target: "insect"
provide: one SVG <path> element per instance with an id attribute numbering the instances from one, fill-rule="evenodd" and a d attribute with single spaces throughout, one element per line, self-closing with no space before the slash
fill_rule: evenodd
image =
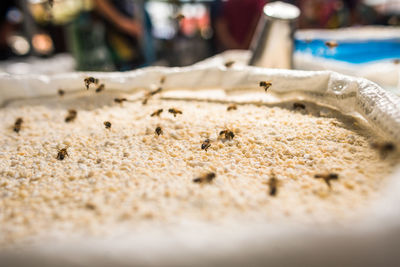
<path id="1" fill-rule="evenodd" d="M 84 79 L 85 86 L 88 91 L 90 84 L 98 84 L 99 82 L 99 80 L 93 77 L 88 77 Z"/>
<path id="2" fill-rule="evenodd" d="M 272 83 L 270 82 L 264 81 L 260 81 L 259 85 L 260 87 L 264 87 L 265 91 L 267 92 L 267 91 L 272 85 Z"/>
<path id="3" fill-rule="evenodd" d="M 323 179 L 328 186 L 330 189 L 331 187 L 331 185 L 330 181 L 333 180 L 338 180 L 339 176 L 338 174 L 334 173 L 328 173 L 324 174 L 316 174 L 315 173 L 314 178 L 321 179 Z"/>
<path id="4" fill-rule="evenodd" d="M 127 99 L 125 98 L 114 98 L 114 102 L 119 103 L 124 103 L 122 102 L 127 101 Z"/>
<path id="5" fill-rule="evenodd" d="M 174 19 L 178 21 L 179 22 L 186 17 L 181 13 L 177 13 L 179 14 L 175 15 Z"/>
<path id="6" fill-rule="evenodd" d="M 112 125 L 111 122 L 107 121 L 106 121 L 103 123 L 106 129 L 110 129 Z"/>
<path id="7" fill-rule="evenodd" d="M 215 179 L 216 175 L 214 172 L 210 172 L 202 176 L 198 177 L 194 179 L 193 180 L 194 183 L 210 183 Z"/>
<path id="8" fill-rule="evenodd" d="M 386 142 L 378 143 L 380 142 L 375 142 L 371 144 L 371 147 L 379 151 L 380 155 L 381 158 L 383 159 L 387 157 L 389 153 L 394 152 L 396 149 L 396 147 L 394 143 L 390 142 Z"/>
<path id="9" fill-rule="evenodd" d="M 236 110 L 237 110 L 237 106 L 234 104 L 232 104 L 227 107 L 227 111 Z"/>
<path id="10" fill-rule="evenodd" d="M 152 96 L 161 92 L 162 91 L 162 87 L 157 88 L 156 90 L 148 92 L 147 96 L 148 94 L 148 96 Z"/>
<path id="11" fill-rule="evenodd" d="M 20 116 L 19 118 L 17 118 L 14 124 L 13 130 L 14 132 L 19 133 L 19 132 L 21 128 L 22 122 L 23 124 L 23 120 Z"/>
<path id="12" fill-rule="evenodd" d="M 66 156 L 70 156 L 69 155 L 67 151 L 67 148 L 69 147 L 64 147 L 66 148 L 58 149 L 58 151 L 56 159 L 59 160 L 64 160 Z"/>
<path id="13" fill-rule="evenodd" d="M 148 97 L 144 98 L 144 100 L 142 102 L 143 105 L 146 105 L 148 101 L 149 97 Z"/>
<path id="14" fill-rule="evenodd" d="M 163 84 L 165 82 L 166 78 L 167 77 L 163 76 L 160 78 L 160 84 Z"/>
<path id="15" fill-rule="evenodd" d="M 393 62 L 395 64 L 400 64 L 400 59 L 394 59 Z"/>
<path id="16" fill-rule="evenodd" d="M 328 48 L 332 49 L 337 47 L 338 46 L 338 42 L 333 40 L 329 41 L 326 41 L 325 44 Z"/>
<path id="17" fill-rule="evenodd" d="M 229 130 L 222 130 L 221 132 L 220 130 L 219 136 L 225 136 L 223 137 L 227 140 L 232 140 L 234 137 L 235 136 L 233 132 Z"/>
<path id="18" fill-rule="evenodd" d="M 159 109 L 155 111 L 149 116 L 153 117 L 156 116 L 160 116 L 160 115 L 163 111 L 163 109 Z"/>
<path id="19" fill-rule="evenodd" d="M 268 181 L 269 189 L 269 195 L 272 196 L 276 196 L 277 192 L 278 182 L 279 184 L 279 182 L 274 173 L 275 172 L 271 172 L 271 176 Z"/>
<path id="20" fill-rule="evenodd" d="M 58 90 L 58 95 L 63 96 L 65 93 L 65 91 L 61 89 Z"/>
<path id="21" fill-rule="evenodd" d="M 98 93 L 104 90 L 105 89 L 105 85 L 103 84 L 101 84 L 97 87 L 99 88 L 96 88 L 95 92 Z"/>
<path id="22" fill-rule="evenodd" d="M 224 66 L 225 64 L 225 67 L 230 68 L 232 66 L 234 66 L 232 65 L 236 62 L 235 61 L 231 61 L 233 60 L 225 62 Z"/>
<path id="23" fill-rule="evenodd" d="M 182 111 L 179 110 L 174 108 L 170 108 L 168 111 L 168 112 L 173 114 L 174 116 L 175 118 L 177 114 L 182 114 Z"/>
<path id="24" fill-rule="evenodd" d="M 293 104 L 293 109 L 304 109 L 307 107 L 305 105 L 301 103 L 296 102 L 294 103 Z"/>
<path id="25" fill-rule="evenodd" d="M 157 134 L 159 136 L 163 134 L 163 131 L 161 127 L 159 126 L 157 126 L 155 130 L 155 134 Z"/>
<path id="26" fill-rule="evenodd" d="M 65 122 L 71 122 L 76 119 L 77 115 L 77 111 L 73 109 L 69 109 L 71 110 L 68 110 L 68 113 L 65 119 Z"/>
<path id="27" fill-rule="evenodd" d="M 201 146 L 201 149 L 207 151 L 207 150 L 211 145 L 210 141 L 209 139 L 205 139 Z"/>

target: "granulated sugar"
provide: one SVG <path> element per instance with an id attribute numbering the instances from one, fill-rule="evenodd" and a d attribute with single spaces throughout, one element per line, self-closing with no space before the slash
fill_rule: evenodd
<path id="1" fill-rule="evenodd" d="M 1 244 L 12 243 L 51 232 L 82 234 L 105 234 L 121 224 L 134 228 L 145 223 L 172 224 L 185 220 L 206 221 L 212 223 L 246 220 L 271 222 L 290 221 L 315 225 L 359 219 L 372 200 L 378 197 L 385 178 L 391 172 L 398 161 L 398 154 L 392 154 L 384 159 L 369 145 L 374 138 L 351 119 L 338 116 L 324 107 L 322 112 L 306 104 L 306 110 L 293 110 L 290 105 L 271 107 L 260 105 L 237 105 L 237 110 L 227 111 L 228 104 L 188 101 L 150 99 L 145 106 L 140 101 L 118 104 L 113 101 L 114 95 L 106 92 L 92 98 L 85 96 L 54 98 L 14 103 L 0 110 L 0 238 Z M 314 174 L 336 172 L 340 179 L 331 181 L 331 188 L 321 179 L 315 179 Z M 217 176 L 209 183 L 194 183 L 193 179 L 213 171 Z M 269 180 L 273 172 L 278 181 L 276 196 L 269 195 Z M 234 138 L 230 141 L 219 137 L 219 133 L 224 130 L 233 130 Z M 70 108 L 77 111 L 77 119 L 68 123 L 64 122 Z M 12 127 L 18 116 L 24 119 L 19 133 L 13 132 Z M 67 148 L 68 156 L 63 160 L 56 160 L 60 148 Z M 206 152 L 200 147 L 205 139 L 210 139 L 211 145 Z M 155 135 L 155 129 L 159 126 L 163 130 L 162 136 Z M 168 113 L 169 108 L 180 110 L 183 114 Z M 159 116 L 149 116 L 158 109 L 164 109 Z M 112 125 L 109 130 L 103 125 L 108 120 Z"/>

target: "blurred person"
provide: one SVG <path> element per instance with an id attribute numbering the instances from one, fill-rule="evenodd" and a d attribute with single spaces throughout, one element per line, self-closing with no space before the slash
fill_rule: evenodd
<path id="1" fill-rule="evenodd" d="M 213 14 L 215 17 L 214 27 L 216 36 L 215 37 L 218 44 L 219 50 L 234 49 L 248 49 L 264 6 L 267 2 L 264 0 L 228 0 L 215 5 L 217 14 Z"/>
<path id="2" fill-rule="evenodd" d="M 116 69 L 122 71 L 128 70 L 139 67 L 146 63 L 145 49 L 152 47 L 151 41 L 148 33 L 151 28 L 151 22 L 148 14 L 137 5 L 135 5 L 135 1 L 129 0 L 95 0 L 95 10 L 100 16 L 106 27 L 105 39 Z M 143 18 L 142 20 L 138 15 L 139 13 Z M 140 44 L 145 43 L 146 48 Z"/>

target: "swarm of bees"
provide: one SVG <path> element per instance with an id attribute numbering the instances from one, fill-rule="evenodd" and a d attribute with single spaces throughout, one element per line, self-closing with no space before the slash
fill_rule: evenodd
<path id="1" fill-rule="evenodd" d="M 236 62 L 234 61 L 231 60 L 231 61 L 224 62 L 226 63 L 224 64 L 226 68 L 230 68 L 232 66 L 234 66 L 232 65 Z"/>
<path id="2" fill-rule="evenodd" d="M 105 85 L 104 84 L 100 84 L 96 89 L 95 92 L 98 93 L 104 90 L 105 89 Z"/>
<path id="3" fill-rule="evenodd" d="M 163 131 L 161 127 L 159 126 L 157 126 L 155 130 L 155 134 L 158 136 L 163 135 Z"/>
<path id="4" fill-rule="evenodd" d="M 175 118 L 177 114 L 182 114 L 182 111 L 174 108 L 170 108 L 168 111 L 168 112 L 173 114 L 174 116 Z"/>
<path id="5" fill-rule="evenodd" d="M 70 109 L 69 111 L 68 109 L 68 113 L 65 119 L 65 122 L 69 123 L 70 122 L 74 121 L 76 119 L 77 115 L 77 111 L 73 109 Z"/>
<path id="6" fill-rule="evenodd" d="M 260 81 L 259 86 L 264 88 L 265 92 L 267 92 L 267 91 L 272 85 L 272 83 L 270 82 L 264 81 Z"/>
<path id="7" fill-rule="evenodd" d="M 202 142 L 201 149 L 206 151 L 207 153 L 207 150 L 211 145 L 210 139 L 206 139 L 203 143 Z"/>
<path id="8" fill-rule="evenodd" d="M 337 47 L 338 46 L 338 42 L 333 40 L 329 41 L 326 41 L 325 44 L 328 48 L 332 49 Z"/>
<path id="9" fill-rule="evenodd" d="M 227 111 L 236 110 L 237 110 L 237 106 L 234 104 L 232 104 L 227 107 Z"/>
<path id="10" fill-rule="evenodd" d="M 279 184 L 279 182 L 274 173 L 275 172 L 271 172 L 271 175 L 268 181 L 269 189 L 269 195 L 272 196 L 276 196 L 277 192 L 278 182 Z"/>
<path id="11" fill-rule="evenodd" d="M 110 129 L 112 125 L 111 122 L 107 121 L 106 121 L 103 123 L 106 129 Z"/>
<path id="12" fill-rule="evenodd" d="M 383 159 L 387 157 L 389 153 L 391 153 L 395 151 L 396 149 L 396 147 L 394 143 L 390 142 L 375 142 L 371 144 L 371 147 L 379 151 L 380 155 L 381 158 Z"/>
<path id="13" fill-rule="evenodd" d="M 21 131 L 22 122 L 23 124 L 23 120 L 20 116 L 19 118 L 17 118 L 14 124 L 13 130 L 14 132 L 19 133 L 20 129 Z"/>
<path id="14" fill-rule="evenodd" d="M 63 96 L 65 93 L 65 91 L 61 89 L 58 90 L 58 95 L 61 96 Z"/>
<path id="15" fill-rule="evenodd" d="M 206 174 L 201 176 L 194 179 L 193 180 L 194 183 L 210 183 L 215 179 L 216 175 L 214 172 L 210 172 Z"/>
<path id="16" fill-rule="evenodd" d="M 305 105 L 301 103 L 296 102 L 294 103 L 293 104 L 293 109 L 296 109 L 294 110 L 299 109 L 303 109 L 303 110 L 307 107 Z"/>
<path id="17" fill-rule="evenodd" d="M 220 131 L 219 136 L 224 138 L 226 140 L 231 140 L 233 139 L 235 135 L 232 131 L 227 129 L 228 130 L 224 130 Z"/>
<path id="18" fill-rule="evenodd" d="M 160 116 L 160 115 L 163 111 L 163 109 L 159 109 L 155 111 L 149 116 L 153 117 L 156 116 Z"/>
<path id="19" fill-rule="evenodd" d="M 99 80 L 93 77 L 86 77 L 84 80 L 85 86 L 88 91 L 90 84 L 96 84 L 96 86 L 99 82 Z"/>
<path id="20" fill-rule="evenodd" d="M 128 100 L 125 98 L 114 98 L 114 102 L 117 103 L 121 104 L 126 101 Z"/>
<path id="21" fill-rule="evenodd" d="M 70 156 L 69 155 L 67 151 L 67 148 L 69 147 L 64 147 L 66 148 L 58 149 L 58 151 L 56 159 L 59 160 L 64 160 L 66 156 Z"/>
<path id="22" fill-rule="evenodd" d="M 324 174 L 316 174 L 315 173 L 314 178 L 319 179 L 323 179 L 328 186 L 330 188 L 331 188 L 331 184 L 330 181 L 333 180 L 338 180 L 339 176 L 337 173 L 326 173 Z"/>

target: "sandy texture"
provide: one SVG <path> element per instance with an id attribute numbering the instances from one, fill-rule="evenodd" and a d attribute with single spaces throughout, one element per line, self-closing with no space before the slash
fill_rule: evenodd
<path id="1" fill-rule="evenodd" d="M 361 130 L 352 119 L 336 117 L 334 112 L 309 106 L 304 110 L 293 110 L 290 103 L 277 107 L 238 105 L 236 110 L 227 111 L 227 104 L 150 99 L 146 106 L 137 101 L 115 104 L 112 99 L 117 96 L 105 92 L 93 96 L 89 91 L 76 98 L 69 96 L 45 99 L 27 104 L 23 102 L 14 103 L 0 110 L 0 237 L 1 244 L 18 242 L 27 238 L 48 233 L 104 234 L 121 225 L 134 228 L 142 224 L 157 223 L 177 223 L 184 219 L 206 221 L 213 223 L 239 221 L 245 218 L 260 221 L 289 221 L 313 224 L 339 223 L 344 221 L 360 219 L 372 199 L 378 197 L 384 179 L 392 170 L 400 157 L 396 154 L 381 160 L 379 153 L 370 147 L 371 137 L 360 134 Z M 340 180 L 331 182 L 331 189 L 322 180 L 313 178 L 315 173 L 337 172 Z M 216 172 L 216 178 L 209 184 L 194 183 L 193 179 L 208 172 Z M 278 181 L 277 196 L 270 196 L 268 181 L 273 170 Z M 235 135 L 231 141 L 218 139 L 218 132 L 231 129 Z M 68 124 L 64 120 L 69 108 L 77 109 L 77 118 Z M 22 117 L 24 121 L 19 133 L 12 132 L 12 126 L 17 117 Z M 57 149 L 67 147 L 69 156 L 62 160 L 57 160 Z M 207 152 L 200 148 L 205 138 L 211 138 L 211 146 Z M 175 117 L 167 111 L 174 107 L 184 113 Z M 163 129 L 163 135 L 157 136 L 154 132 L 158 125 Z M 163 107 L 160 117 L 149 115 Z M 104 120 L 112 123 L 111 130 L 104 127 Z"/>

